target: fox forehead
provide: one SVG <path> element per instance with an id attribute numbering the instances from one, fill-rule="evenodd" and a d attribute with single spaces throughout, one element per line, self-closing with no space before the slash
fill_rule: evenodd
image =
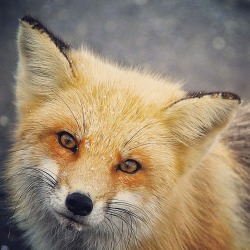
<path id="1" fill-rule="evenodd" d="M 104 145 L 106 141 L 115 144 L 119 148 L 136 133 L 137 142 L 144 138 L 151 139 L 157 135 L 156 131 L 163 131 L 163 126 L 161 123 L 161 110 L 154 105 L 145 104 L 138 96 L 132 97 L 133 93 L 129 92 L 119 92 L 112 86 L 108 88 L 106 84 L 105 86 L 97 86 L 86 88 L 74 88 L 57 94 L 55 99 L 48 102 L 43 105 L 38 109 L 31 113 L 31 123 L 44 123 L 40 131 L 47 133 L 47 130 L 52 132 L 67 131 L 76 136 L 76 140 L 85 140 L 85 148 L 90 144 L 94 144 L 100 142 Z"/>
<path id="2" fill-rule="evenodd" d="M 120 97 L 125 96 L 124 100 L 130 101 L 137 96 L 141 98 L 146 103 L 150 104 L 155 103 L 158 107 L 162 106 L 166 107 L 170 104 L 181 98 L 185 95 L 184 91 L 179 88 L 183 83 L 176 81 L 172 81 L 171 79 L 163 78 L 158 75 L 154 75 L 146 71 L 122 67 L 99 57 L 82 48 L 79 50 L 71 50 L 69 53 L 69 57 L 72 63 L 72 69 L 74 77 L 72 81 L 75 81 L 77 86 L 99 86 L 103 84 L 104 88 L 98 89 L 97 93 L 101 92 L 111 91 L 110 94 L 114 94 L 114 90 L 120 93 L 119 99 Z M 114 86 L 112 90 L 110 88 L 110 86 Z"/>

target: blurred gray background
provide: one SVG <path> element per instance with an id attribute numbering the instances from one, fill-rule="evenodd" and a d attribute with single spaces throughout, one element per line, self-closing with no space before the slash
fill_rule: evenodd
<path id="1" fill-rule="evenodd" d="M 74 47 L 78 47 L 83 43 L 98 53 L 122 64 L 146 67 L 163 75 L 170 75 L 174 78 L 183 80 L 186 84 L 185 88 L 189 90 L 222 91 L 230 91 L 238 93 L 245 100 L 250 99 L 250 0 L 171 0 L 167 1 L 159 0 L 120 0 L 114 1 L 92 0 L 0 0 L 0 137 L 0 169 L 3 169 L 7 156 L 15 118 L 13 89 L 15 85 L 14 78 L 17 60 L 16 41 L 16 35 L 19 19 L 27 13 L 40 19 L 53 31 Z M 0 192 L 1 196 L 0 211 L 1 215 L 0 228 L 0 250 L 15 249 L 27 249 L 18 239 L 19 234 L 14 225 L 8 223 L 10 216 L 4 206 L 4 192 L 2 188 Z"/>

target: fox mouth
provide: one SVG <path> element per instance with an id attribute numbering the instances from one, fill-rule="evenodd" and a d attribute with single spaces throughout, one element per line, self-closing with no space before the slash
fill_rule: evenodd
<path id="1" fill-rule="evenodd" d="M 73 217 L 71 216 L 69 216 L 65 214 L 57 212 L 56 214 L 57 216 L 55 217 L 59 217 L 58 219 L 61 224 L 68 230 L 74 230 L 74 229 L 78 231 L 82 231 L 84 227 L 88 226 L 86 225 L 82 222 L 81 222 Z"/>

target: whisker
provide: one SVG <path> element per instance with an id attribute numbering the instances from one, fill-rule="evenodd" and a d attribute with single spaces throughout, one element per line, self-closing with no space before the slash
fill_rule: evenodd
<path id="1" fill-rule="evenodd" d="M 116 225 L 117 224 L 113 222 L 113 224 L 116 228 L 119 235 L 118 242 L 117 240 L 117 244 L 118 246 L 121 241 L 122 241 L 124 229 L 124 225 L 123 222 L 127 225 L 129 226 L 130 225 L 129 223 L 122 215 L 111 210 L 112 211 L 107 212 L 107 214 L 108 214 L 115 217 L 120 219 L 122 222 L 121 227 L 121 231 L 120 228 Z M 130 231 L 129 230 L 128 228 L 128 235 Z M 130 238 L 129 236 L 128 238 Z"/>
<path id="2" fill-rule="evenodd" d="M 138 245 L 137 232 L 138 221 L 146 225 L 150 228 L 145 219 L 145 215 L 141 216 L 137 213 L 143 212 L 136 206 L 127 202 L 120 200 L 113 200 L 109 202 L 106 213 L 107 215 L 116 217 L 124 223 L 117 228 L 121 228 L 123 234 L 125 231 L 124 225 L 126 225 L 126 236 L 127 240 L 124 244 L 126 245 L 122 247 L 128 248 L 131 243 L 129 243 L 133 240 L 133 244 Z M 115 222 L 110 218 L 113 224 L 117 226 Z M 120 240 L 120 236 L 119 236 L 119 242 Z M 133 211 L 137 211 L 139 212 L 135 212 Z M 118 232 L 120 231 L 119 229 Z"/>
<path id="3" fill-rule="evenodd" d="M 81 107 L 82 115 L 82 123 L 84 131 L 84 135 L 86 132 L 86 122 L 84 112 L 84 108 L 81 97 L 80 96 L 78 91 L 76 89 L 75 92 L 77 94 L 79 102 Z"/>
<path id="4" fill-rule="evenodd" d="M 146 128 L 152 125 L 152 124 L 156 124 L 158 123 L 154 121 L 152 122 L 147 124 L 142 127 L 133 134 L 128 141 L 127 140 L 123 146 L 124 149 L 135 137 L 136 136 L 142 131 Z"/>
<path id="5" fill-rule="evenodd" d="M 15 214 L 19 204 L 22 198 L 28 199 L 30 200 L 38 197 L 41 193 L 40 189 L 41 187 L 46 188 L 46 186 L 51 188 L 49 189 L 52 189 L 57 184 L 57 180 L 49 173 L 42 169 L 36 168 L 36 166 L 32 166 L 34 167 L 29 167 L 23 168 L 18 171 L 13 175 L 9 178 L 13 178 L 13 176 L 25 176 L 25 178 L 23 178 L 22 183 L 19 189 L 23 191 L 22 192 L 19 197 L 16 203 L 15 207 L 13 211 L 13 215 Z M 47 191 L 42 191 L 47 194 L 48 189 L 45 190 Z M 35 199 L 37 203 L 40 199 Z M 42 198 L 41 201 L 42 204 L 44 201 Z M 39 173 L 40 175 L 42 177 L 39 177 Z M 27 181 L 29 178 L 29 182 Z M 30 179 L 32 179 L 31 183 Z"/>
<path id="6" fill-rule="evenodd" d="M 127 149 L 124 150 L 124 152 L 129 151 L 142 147 L 149 145 L 167 145 L 164 143 L 159 143 L 153 142 L 149 142 L 147 143 L 139 144 L 133 147 L 131 147 Z"/>
<path id="7" fill-rule="evenodd" d="M 66 103 L 64 99 L 62 98 L 61 97 L 55 90 L 51 89 L 51 91 L 60 99 L 57 99 L 58 101 L 63 102 L 70 112 L 74 119 L 77 125 L 80 132 L 81 132 L 81 127 L 74 113 L 67 103 Z"/>

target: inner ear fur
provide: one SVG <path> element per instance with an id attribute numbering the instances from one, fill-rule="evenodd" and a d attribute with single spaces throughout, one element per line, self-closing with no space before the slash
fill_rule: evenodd
<path id="1" fill-rule="evenodd" d="M 54 92 L 67 86 L 72 80 L 73 74 L 70 59 L 69 60 L 70 47 L 46 28 L 41 22 L 29 16 L 26 16 L 21 19 L 18 34 L 18 44 L 19 58 L 17 76 L 17 84 L 16 91 L 18 106 L 21 107 L 27 105 L 31 99 L 39 99 L 40 102 L 42 98 L 47 98 Z"/>
<path id="2" fill-rule="evenodd" d="M 200 147 L 202 143 L 214 141 L 213 140 L 219 133 L 229 122 L 235 114 L 240 103 L 240 96 L 227 92 L 219 92 L 209 93 L 195 92 L 193 93 L 188 93 L 186 97 L 176 102 L 165 110 L 165 122 L 170 133 L 170 136 L 172 140 L 188 147 Z"/>

